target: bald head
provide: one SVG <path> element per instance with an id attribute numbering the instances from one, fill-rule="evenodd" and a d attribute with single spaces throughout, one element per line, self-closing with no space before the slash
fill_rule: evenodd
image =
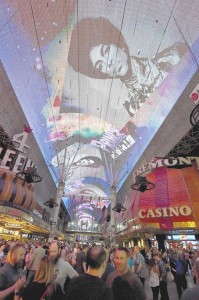
<path id="1" fill-rule="evenodd" d="M 55 264 L 58 260 L 59 258 L 59 246 L 57 242 L 54 242 L 50 245 L 49 250 L 49 255 Z"/>
<path id="2" fill-rule="evenodd" d="M 87 255 L 87 262 L 88 266 L 94 269 L 99 269 L 102 265 L 105 260 L 106 262 L 106 253 L 104 249 L 100 246 L 95 246 L 88 250 Z"/>

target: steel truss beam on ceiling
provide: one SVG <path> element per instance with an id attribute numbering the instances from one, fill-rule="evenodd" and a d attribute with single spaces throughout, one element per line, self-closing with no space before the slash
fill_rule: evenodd
<path id="1" fill-rule="evenodd" d="M 7 148 L 14 149 L 14 146 L 12 141 L 9 137 L 5 132 L 2 126 L 0 126 L 0 141 L 1 145 L 3 145 Z"/>
<path id="2" fill-rule="evenodd" d="M 199 126 L 195 126 L 186 134 L 174 148 L 169 152 L 169 156 L 174 157 L 176 157 L 182 155 L 188 155 L 197 147 L 199 147 Z"/>

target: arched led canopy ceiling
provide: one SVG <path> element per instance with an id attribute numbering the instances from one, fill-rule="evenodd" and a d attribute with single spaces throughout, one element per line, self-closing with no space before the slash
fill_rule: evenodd
<path id="1" fill-rule="evenodd" d="M 110 198 L 110 185 L 115 185 L 119 189 L 154 136 L 198 68 L 198 22 L 199 5 L 197 1 L 188 2 L 179 0 L 148 1 L 114 0 L 87 0 L 58 0 L 41 1 L 33 0 L 3 0 L 1 4 L 0 17 L 1 59 L 17 97 L 23 109 L 55 181 L 65 180 L 65 200 L 69 210 L 70 199 L 78 199 L 79 195 L 89 196 L 94 200 L 99 197 L 104 201 Z M 98 214 L 88 204 L 80 203 L 85 213 L 78 218 L 85 218 L 85 214 L 99 219 Z"/>

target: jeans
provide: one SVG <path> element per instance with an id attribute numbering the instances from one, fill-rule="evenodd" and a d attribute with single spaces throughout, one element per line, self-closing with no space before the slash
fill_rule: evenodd
<path id="1" fill-rule="evenodd" d="M 155 286 L 157 287 L 151 287 L 153 295 L 153 300 L 158 300 L 159 290 L 160 290 L 160 286 Z"/>
<path id="2" fill-rule="evenodd" d="M 167 282 L 165 281 L 160 281 L 160 288 L 161 300 L 169 300 L 169 297 L 167 289 Z"/>
<path id="3" fill-rule="evenodd" d="M 179 276 L 175 276 L 175 281 L 176 285 L 179 298 L 180 300 L 183 291 L 186 289 L 187 289 L 187 281 L 185 275 L 177 275 Z"/>

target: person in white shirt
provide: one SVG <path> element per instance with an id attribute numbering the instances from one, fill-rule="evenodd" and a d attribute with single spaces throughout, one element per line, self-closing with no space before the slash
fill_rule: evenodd
<path id="1" fill-rule="evenodd" d="M 160 274 L 158 265 L 157 264 L 154 259 L 151 259 L 149 262 L 149 286 L 151 287 L 153 295 L 153 300 L 158 300 L 159 291 L 160 287 L 160 282 L 159 278 Z"/>
<path id="2" fill-rule="evenodd" d="M 59 246 L 57 242 L 53 242 L 50 246 L 49 251 L 49 255 L 52 259 L 54 264 L 54 271 L 56 275 L 56 279 L 55 281 L 61 285 L 63 292 L 66 292 L 68 285 L 70 281 L 73 277 L 78 276 L 78 274 L 74 269 L 68 262 L 63 260 L 60 256 L 60 251 Z"/>

